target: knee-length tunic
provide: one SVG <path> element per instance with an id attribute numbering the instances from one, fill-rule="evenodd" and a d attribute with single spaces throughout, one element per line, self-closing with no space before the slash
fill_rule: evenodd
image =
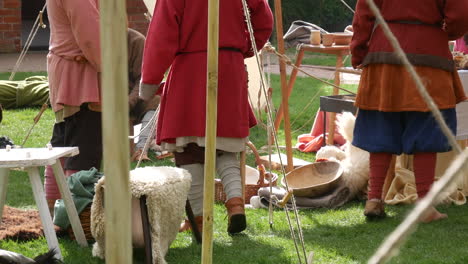
<path id="1" fill-rule="evenodd" d="M 157 131 L 157 143 L 175 143 L 177 138 L 198 137 L 205 137 L 205 124 L 207 60 L 207 0 L 158 0 L 154 11 L 154 15 L 148 31 L 143 60 L 141 93 L 153 92 L 163 79 L 166 71 L 170 68 L 165 85 L 162 87 L 160 109 Z M 250 42 L 241 1 L 220 1 L 220 8 L 218 86 L 218 108 L 217 137 L 232 138 L 244 138 L 248 136 L 250 127 L 254 126 L 256 122 L 248 102 L 248 96 L 247 75 L 244 64 L 244 58 L 253 55 L 252 46 Z M 261 49 L 271 35 L 273 25 L 272 14 L 266 0 L 248 0 L 257 48 Z"/>

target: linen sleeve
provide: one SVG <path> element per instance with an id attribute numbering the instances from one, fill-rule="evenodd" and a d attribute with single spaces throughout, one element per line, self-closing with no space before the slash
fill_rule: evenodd
<path id="1" fill-rule="evenodd" d="M 251 18 L 257 50 L 261 50 L 265 44 L 269 39 L 271 35 L 273 27 L 273 15 L 267 1 L 262 0 L 249 1 L 249 6 L 251 14 Z M 252 52 L 247 53 L 247 57 L 253 56 Z"/>
<path id="2" fill-rule="evenodd" d="M 368 5 L 366 0 L 358 0 L 356 7 L 352 25 L 353 27 L 353 35 L 352 40 L 350 46 L 352 57 L 352 66 L 355 68 L 359 66 L 362 62 L 368 52 L 368 43 L 371 37 L 374 27 L 375 21 L 375 17 Z M 381 1 L 375 1 L 376 5 L 380 6 Z"/>
<path id="3" fill-rule="evenodd" d="M 101 71 L 101 62 L 100 41 L 99 30 L 100 26 L 99 17 L 99 12 L 96 0 L 82 0 L 78 1 L 74 0 L 68 0 L 63 2 L 68 17 L 70 21 L 73 35 L 78 45 L 84 56 L 93 67 L 99 72 Z"/>
<path id="4" fill-rule="evenodd" d="M 176 55 L 179 48 L 179 39 L 180 25 L 182 17 L 184 5 L 184 0 L 157 0 L 153 17 L 148 30 L 144 50 L 142 69 L 142 77 L 140 88 L 140 96 L 143 98 L 151 97 L 155 93 L 164 77 L 165 73 L 172 63 Z"/>
<path id="5" fill-rule="evenodd" d="M 446 0 L 444 8 L 445 24 L 445 30 L 448 34 L 449 40 L 454 40 L 459 38 L 463 36 L 468 30 L 468 17 L 467 13 L 468 9 L 468 0 Z"/>

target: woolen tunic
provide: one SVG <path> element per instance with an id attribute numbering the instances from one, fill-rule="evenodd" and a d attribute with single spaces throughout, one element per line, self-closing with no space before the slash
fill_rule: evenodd
<path id="1" fill-rule="evenodd" d="M 49 53 L 47 56 L 47 66 L 50 89 L 50 101 L 54 112 L 61 110 L 64 105 L 71 106 L 79 106 L 84 103 L 101 103 L 99 83 L 99 74 L 101 65 L 99 35 L 99 13 L 97 0 L 47 0 L 47 10 L 49 15 L 50 27 L 50 32 Z M 74 60 L 79 56 L 86 58 L 80 62 Z"/>
<path id="2" fill-rule="evenodd" d="M 161 89 L 161 100 L 157 131 L 157 143 L 175 143 L 177 138 L 199 138 L 205 136 L 205 125 L 207 58 L 207 1 L 201 0 L 158 0 L 154 11 L 154 15 L 149 28 L 146 40 L 142 70 L 142 83 L 141 90 L 152 89 L 162 82 L 165 72 L 170 68 L 165 85 Z M 217 136 L 228 138 L 244 138 L 248 136 L 250 127 L 255 125 L 256 121 L 248 102 L 247 74 L 244 64 L 244 59 L 253 55 L 242 7 L 242 1 L 220 1 L 220 12 L 218 86 L 218 109 Z M 248 0 L 257 48 L 261 49 L 271 35 L 273 23 L 272 14 L 267 2 L 263 0 Z"/>
<path id="3" fill-rule="evenodd" d="M 394 0 L 390 1 L 382 0 L 376 0 L 375 2 L 401 46 L 418 73 L 432 98 L 440 109 L 454 108 L 456 103 L 466 100 L 462 85 L 454 65 L 453 58 L 448 45 L 448 41 L 461 37 L 468 29 L 468 17 L 465 12 L 468 8 L 468 0 Z M 392 47 L 383 32 L 380 26 L 375 27 L 375 17 L 369 9 L 365 0 L 359 0 L 356 7 L 356 12 L 353 22 L 354 35 L 351 43 L 352 63 L 354 67 L 364 66 L 356 100 L 356 105 L 362 109 L 390 112 L 405 111 L 429 111 L 428 107 L 419 94 L 414 82 L 394 52 Z"/>

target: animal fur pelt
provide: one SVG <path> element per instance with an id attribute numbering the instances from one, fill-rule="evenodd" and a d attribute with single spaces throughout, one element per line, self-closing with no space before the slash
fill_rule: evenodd
<path id="1" fill-rule="evenodd" d="M 59 264 L 63 263 L 60 259 L 56 258 L 55 254 L 55 249 L 50 250 L 46 253 L 42 254 L 38 256 L 33 259 L 26 257 L 18 253 L 13 252 L 0 249 L 0 264 Z"/>
<path id="2" fill-rule="evenodd" d="M 323 147 L 317 152 L 316 159 L 323 159 L 336 160 L 340 162 L 344 170 L 341 180 L 341 184 L 349 188 L 349 194 L 348 201 L 358 196 L 362 196 L 366 192 L 369 175 L 369 153 L 352 145 L 354 127 L 355 123 L 355 118 L 353 114 L 349 112 L 345 112 L 337 118 L 336 124 L 340 133 L 345 138 L 346 142 L 342 147 L 344 150 L 334 146 L 327 146 Z"/>
<path id="3" fill-rule="evenodd" d="M 327 146 L 323 147 L 317 152 L 316 159 L 321 160 L 319 159 L 338 161 L 343 168 L 343 175 L 340 177 L 338 185 L 334 190 L 319 197 L 295 197 L 297 208 L 335 208 L 340 206 L 353 199 L 364 196 L 368 180 L 369 168 L 369 153 L 353 146 L 350 142 L 352 143 L 355 118 L 351 113 L 346 112 L 337 117 L 336 123 L 340 134 L 345 138 L 346 142 L 343 146 L 344 151 L 335 146 Z M 276 199 L 271 199 L 270 197 L 269 188 L 260 188 L 259 193 L 260 198 L 258 207 L 268 206 L 269 199 L 275 204 Z M 278 199 L 282 199 L 286 192 L 285 189 L 275 188 L 272 193 Z"/>
<path id="4" fill-rule="evenodd" d="M 26 241 L 39 238 L 43 236 L 43 230 L 38 211 L 36 210 L 22 210 L 14 208 L 8 206 L 4 206 L 3 215 L 2 220 L 0 226 L 0 240 L 10 239 L 22 241 Z"/>
<path id="5" fill-rule="evenodd" d="M 138 198 L 145 194 L 147 203 L 149 219 L 151 226 L 151 232 L 153 264 L 167 264 L 164 258 L 172 242 L 176 237 L 180 224 L 183 219 L 185 205 L 191 182 L 191 176 L 186 170 L 173 167 L 144 167 L 130 171 L 130 190 L 133 197 Z M 104 258 L 105 254 L 105 228 L 104 209 L 103 205 L 105 177 L 103 177 L 96 186 L 96 192 L 91 209 L 91 232 L 96 241 L 93 247 L 93 255 Z"/>
<path id="6" fill-rule="evenodd" d="M 14 146 L 14 142 L 9 138 L 5 136 L 1 136 L 3 137 L 0 137 L 0 149 L 5 149 L 7 145 L 9 145 L 13 147 Z"/>

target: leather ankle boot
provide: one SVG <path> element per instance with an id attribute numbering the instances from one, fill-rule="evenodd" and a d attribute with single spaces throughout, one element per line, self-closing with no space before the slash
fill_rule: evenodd
<path id="1" fill-rule="evenodd" d="M 225 203 L 226 209 L 227 207 L 228 219 L 228 226 L 227 231 L 230 235 L 231 234 L 239 233 L 246 229 L 246 219 L 244 207 L 244 202 L 242 198 L 238 197 L 235 197 L 230 199 Z"/>
<path id="2" fill-rule="evenodd" d="M 192 231 L 192 227 L 189 220 L 187 218 L 181 225 L 179 229 L 179 232 Z M 203 224 L 203 216 L 196 216 L 195 219 L 196 224 L 199 232 L 201 233 L 202 232 Z"/>

